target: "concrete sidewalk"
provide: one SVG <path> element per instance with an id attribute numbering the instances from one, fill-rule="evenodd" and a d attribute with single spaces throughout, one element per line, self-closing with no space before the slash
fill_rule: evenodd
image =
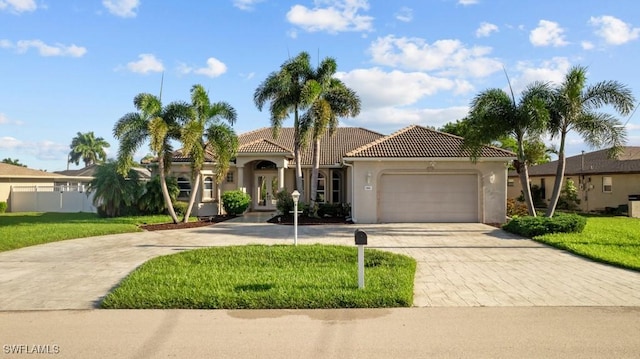
<path id="1" fill-rule="evenodd" d="M 596 263 L 507 233 L 501 230 L 481 224 L 380 224 L 374 225 L 323 225 L 299 227 L 299 244 L 317 243 L 353 245 L 353 233 L 356 228 L 362 228 L 369 233 L 369 247 L 405 254 L 416 258 L 418 265 L 416 276 L 414 306 L 640 306 L 640 273 Z M 264 219 L 250 215 L 211 226 L 181 230 L 134 233 L 94 237 L 63 241 L 0 253 L 0 310 L 67 309 L 94 309 L 104 296 L 137 266 L 154 257 L 203 247 L 254 244 L 293 244 L 293 227 L 263 223 Z"/>

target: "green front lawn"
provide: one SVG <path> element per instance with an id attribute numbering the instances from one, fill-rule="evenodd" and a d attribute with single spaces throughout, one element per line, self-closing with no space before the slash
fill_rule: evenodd
<path id="1" fill-rule="evenodd" d="M 313 245 L 292 246 L 288 245 L 264 246 L 253 245 L 249 246 L 216 247 L 196 250 L 155 258 L 145 263 L 129 275 L 102 303 L 103 308 L 162 308 L 225 309 L 328 308 L 408 307 L 413 303 L 413 285 L 416 266 L 415 260 L 406 256 L 369 249 L 365 251 L 365 290 L 358 289 L 357 268 L 357 247 Z"/>
<path id="2" fill-rule="evenodd" d="M 168 215 L 123 217 L 115 218 L 101 218 L 92 213 L 46 213 L 25 212 L 21 213 L 8 213 L 0 214 L 0 252 L 35 245 L 69 239 L 101 235 L 142 231 L 137 226 L 146 223 L 164 223 L 172 221 Z"/>
<path id="3" fill-rule="evenodd" d="M 535 240 L 602 262 L 612 264 L 626 268 L 640 270 L 640 219 L 624 217 L 589 217 L 583 233 L 564 233 L 550 234 L 534 237 Z"/>

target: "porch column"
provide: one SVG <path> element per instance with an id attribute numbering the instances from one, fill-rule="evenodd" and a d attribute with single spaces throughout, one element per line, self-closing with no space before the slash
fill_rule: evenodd
<path id="1" fill-rule="evenodd" d="M 241 166 L 236 168 L 238 173 L 237 178 L 237 185 L 238 189 L 246 193 L 246 187 L 244 187 L 244 175 L 243 177 L 244 172 L 244 168 L 245 167 Z"/>
<path id="2" fill-rule="evenodd" d="M 284 189 L 284 172 L 285 168 L 283 167 L 278 167 L 278 187 L 279 191 L 283 189 Z"/>

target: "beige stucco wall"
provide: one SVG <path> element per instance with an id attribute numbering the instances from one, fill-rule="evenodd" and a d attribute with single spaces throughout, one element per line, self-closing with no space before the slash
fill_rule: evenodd
<path id="1" fill-rule="evenodd" d="M 598 174 L 596 175 L 579 175 L 565 176 L 565 181 L 563 181 L 563 188 L 567 178 L 571 178 L 578 189 L 579 197 L 581 201 L 579 206 L 581 210 L 586 212 L 603 210 L 607 207 L 618 207 L 619 205 L 628 204 L 628 195 L 640 194 L 640 174 Z M 553 190 L 555 176 L 530 177 L 530 184 L 540 186 L 541 181 L 544 177 L 545 185 L 545 198 L 548 202 Z M 520 195 L 522 187 L 518 178 L 511 177 L 514 181 L 514 186 L 508 188 L 508 198 L 516 198 Z M 603 177 L 612 177 L 612 192 L 603 192 Z"/>
<path id="2" fill-rule="evenodd" d="M 381 176 L 386 173 L 441 174 L 477 174 L 479 194 L 478 222 L 489 223 L 504 223 L 506 219 L 506 184 L 507 176 L 506 161 L 479 162 L 475 164 L 470 161 L 431 161 L 427 160 L 415 161 L 392 161 L 387 160 L 375 161 L 365 161 L 355 160 L 353 164 L 352 177 L 353 181 L 352 196 L 352 212 L 354 221 L 360 223 L 375 223 L 379 221 L 378 195 L 377 184 Z M 371 172 L 371 181 L 367 183 L 368 172 Z M 494 175 L 493 184 L 489 179 Z"/>

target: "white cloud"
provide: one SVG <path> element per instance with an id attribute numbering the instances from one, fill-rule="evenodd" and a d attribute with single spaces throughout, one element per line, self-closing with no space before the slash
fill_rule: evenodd
<path id="1" fill-rule="evenodd" d="M 358 117 L 341 120 L 345 125 L 350 126 L 370 128 L 374 128 L 387 133 L 398 130 L 412 124 L 435 127 L 436 129 L 441 127 L 448 122 L 454 122 L 463 118 L 468 114 L 468 107 L 464 106 L 456 106 L 458 107 L 440 108 L 402 108 L 388 107 L 368 110 L 364 110 Z"/>
<path id="2" fill-rule="evenodd" d="M 286 15 L 287 20 L 291 23 L 309 32 L 325 31 L 333 34 L 346 31 L 371 31 L 373 28 L 373 17 L 360 14 L 359 11 L 365 11 L 369 9 L 368 0 L 314 0 L 314 8 L 308 8 L 302 5 L 293 5 Z"/>
<path id="3" fill-rule="evenodd" d="M 472 87 L 466 81 L 456 81 L 445 78 L 434 77 L 422 72 L 404 72 L 396 70 L 387 73 L 379 68 L 371 68 L 369 69 L 358 69 L 348 72 L 341 72 L 335 75 L 360 96 L 363 108 L 369 109 L 396 106 L 404 106 L 414 104 L 426 96 L 430 96 L 442 91 L 466 91 Z"/>
<path id="4" fill-rule="evenodd" d="M 591 50 L 595 47 L 594 44 L 588 41 L 582 41 L 581 43 L 581 47 L 585 50 Z"/>
<path id="5" fill-rule="evenodd" d="M 421 38 L 398 38 L 390 35 L 383 38 L 379 38 L 371 44 L 369 50 L 372 56 L 372 61 L 376 64 L 395 67 L 401 67 L 412 70 L 427 71 L 436 71 L 441 75 L 466 75 L 474 77 L 485 77 L 501 69 L 502 65 L 498 60 L 486 56 L 493 50 L 489 47 L 476 46 L 468 48 L 458 40 L 439 40 L 430 45 Z"/>
<path id="6" fill-rule="evenodd" d="M 485 22 L 482 22 L 480 26 L 476 31 L 475 33 L 476 37 L 486 37 L 490 36 L 492 32 L 498 32 L 499 30 L 498 26 L 494 24 Z"/>
<path id="7" fill-rule="evenodd" d="M 590 17 L 589 24 L 597 28 L 595 32 L 598 36 L 602 37 L 608 44 L 615 45 L 620 45 L 636 39 L 640 36 L 640 28 L 634 28 L 629 24 L 613 16 L 603 16 L 599 17 Z"/>
<path id="8" fill-rule="evenodd" d="M 38 7 L 34 0 L 0 0 L 0 10 L 8 10 L 11 12 L 18 13 L 35 11 Z"/>
<path id="9" fill-rule="evenodd" d="M 458 4 L 466 6 L 469 5 L 474 5 L 479 3 L 479 0 L 458 0 Z"/>
<path id="10" fill-rule="evenodd" d="M 219 76 L 223 74 L 227 71 L 227 66 L 222 62 L 215 58 L 211 57 L 207 59 L 207 66 L 203 68 L 194 69 L 194 73 L 207 76 L 213 78 Z"/>
<path id="11" fill-rule="evenodd" d="M 531 31 L 529 38 L 531 43 L 535 46 L 552 46 L 557 47 L 564 46 L 568 44 L 564 37 L 564 29 L 560 27 L 558 23 L 546 20 L 540 20 L 537 28 Z"/>
<path id="12" fill-rule="evenodd" d="M 15 44 L 9 40 L 3 39 L 0 42 L 0 48 L 14 49 L 19 53 L 25 53 L 32 48 L 37 49 L 39 54 L 46 57 L 55 56 L 82 57 L 88 50 L 84 47 L 78 46 L 74 44 L 70 45 L 57 44 L 49 45 L 40 40 L 20 40 Z"/>
<path id="13" fill-rule="evenodd" d="M 161 72 L 165 70 L 165 69 L 161 61 L 152 54 L 139 54 L 139 60 L 130 62 L 125 66 L 130 72 L 146 74 L 150 72 Z"/>
<path id="14" fill-rule="evenodd" d="M 112 14 L 121 17 L 136 17 L 136 10 L 140 4 L 140 0 L 103 0 L 102 3 L 105 8 Z"/>
<path id="15" fill-rule="evenodd" d="M 396 19 L 403 22 L 411 22 L 413 19 L 413 11 L 411 8 L 402 6 L 400 9 L 395 15 Z"/>
<path id="16" fill-rule="evenodd" d="M 22 121 L 12 120 L 7 117 L 4 113 L 0 113 L 0 125 L 22 125 L 23 123 Z"/>
<path id="17" fill-rule="evenodd" d="M 65 158 L 69 148 L 67 143 L 67 145 L 57 143 L 48 140 L 33 142 L 27 141 L 23 141 L 13 137 L 6 136 L 0 138 L 0 149 L 6 150 L 17 151 L 15 152 L 34 156 L 38 159 L 43 160 L 48 160 Z"/>
<path id="18" fill-rule="evenodd" d="M 527 62 L 519 62 L 516 67 L 516 71 L 517 75 L 511 79 L 511 83 L 515 92 L 520 92 L 528 85 L 535 81 L 549 82 L 553 84 L 560 84 L 564 79 L 566 74 L 572 65 L 566 57 L 555 57 L 550 60 L 544 61 L 539 64 L 534 64 Z"/>
<path id="19" fill-rule="evenodd" d="M 178 71 L 183 74 L 188 74 L 192 73 L 207 76 L 213 78 L 217 77 L 223 74 L 227 71 L 227 67 L 224 63 L 213 57 L 207 58 L 207 66 L 199 68 L 194 68 L 185 64 L 180 64 L 178 67 Z"/>
<path id="20" fill-rule="evenodd" d="M 233 5 L 238 8 L 245 11 L 249 11 L 254 9 L 255 5 L 265 0 L 233 0 Z"/>

